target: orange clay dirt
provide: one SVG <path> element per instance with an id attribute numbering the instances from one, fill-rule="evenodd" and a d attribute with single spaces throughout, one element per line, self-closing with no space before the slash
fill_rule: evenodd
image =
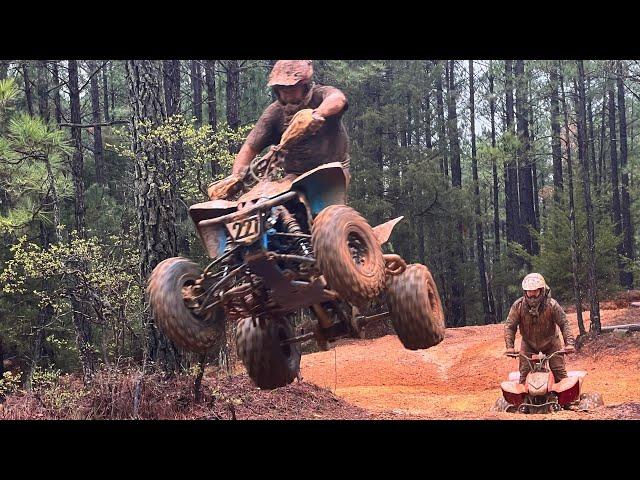
<path id="1" fill-rule="evenodd" d="M 410 351 L 403 347 L 397 336 L 391 335 L 369 340 L 343 340 L 328 351 L 303 355 L 301 371 L 304 380 L 329 389 L 350 403 L 379 415 L 400 418 L 443 419 L 640 419 L 640 331 L 621 335 L 608 333 L 583 346 L 578 353 L 566 356 L 567 370 L 587 370 L 582 392 L 600 392 L 606 404 L 589 412 L 563 411 L 554 414 L 526 415 L 490 411 L 501 394 L 499 383 L 506 380 L 509 372 L 518 369 L 518 361 L 504 356 L 504 323 L 485 326 L 472 326 L 447 329 L 445 339 L 438 345 L 427 350 Z M 614 310 L 601 310 L 602 326 L 640 323 L 640 308 L 625 308 Z M 568 314 L 574 334 L 578 333 L 576 313 Z M 586 327 L 590 324 L 588 311 L 583 314 Z M 515 343 L 518 348 L 520 336 L 518 332 Z"/>

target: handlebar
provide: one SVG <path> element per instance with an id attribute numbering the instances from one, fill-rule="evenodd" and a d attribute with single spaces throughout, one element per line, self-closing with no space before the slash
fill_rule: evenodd
<path id="1" fill-rule="evenodd" d="M 539 361 L 552 359 L 551 358 L 556 355 L 563 355 L 568 353 L 563 349 L 561 349 L 547 356 L 544 354 L 534 354 L 530 357 L 524 355 L 519 352 L 515 351 L 512 353 L 508 353 L 506 354 L 508 357 L 517 358 L 521 356 L 526 359 L 532 361 Z"/>

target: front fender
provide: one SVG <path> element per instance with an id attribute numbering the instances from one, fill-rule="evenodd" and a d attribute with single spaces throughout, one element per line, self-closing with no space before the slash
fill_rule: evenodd
<path id="1" fill-rule="evenodd" d="M 394 219 L 388 221 L 373 228 L 374 233 L 376 236 L 380 245 L 382 245 L 387 242 L 395 226 L 398 222 L 404 218 L 404 216 L 401 216 Z"/>

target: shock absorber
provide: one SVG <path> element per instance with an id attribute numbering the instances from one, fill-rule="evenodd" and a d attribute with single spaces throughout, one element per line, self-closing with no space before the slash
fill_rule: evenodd
<path id="1" fill-rule="evenodd" d="M 293 214 L 291 214 L 285 206 L 279 206 L 275 208 L 277 216 L 282 222 L 283 228 L 287 233 L 291 233 L 295 234 L 299 233 L 303 233 L 302 229 L 299 223 Z M 300 238 L 295 242 L 302 250 L 305 255 L 310 255 L 310 251 L 311 251 L 307 242 L 304 238 Z"/>

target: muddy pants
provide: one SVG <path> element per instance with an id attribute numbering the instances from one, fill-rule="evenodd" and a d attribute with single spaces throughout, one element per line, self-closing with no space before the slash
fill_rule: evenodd
<path id="1" fill-rule="evenodd" d="M 555 355 L 549 362 L 549 366 L 553 374 L 556 383 L 567 377 L 567 373 L 565 363 L 564 355 Z M 525 383 L 527 374 L 529 373 L 530 369 L 529 363 L 525 359 L 520 357 L 519 361 L 520 381 L 521 385 Z M 546 355 L 548 355 L 562 349 L 563 347 L 558 336 L 549 345 L 541 351 Z M 523 340 L 520 349 L 520 353 L 529 357 L 540 352 L 536 349 L 535 349 L 529 345 Z"/>

